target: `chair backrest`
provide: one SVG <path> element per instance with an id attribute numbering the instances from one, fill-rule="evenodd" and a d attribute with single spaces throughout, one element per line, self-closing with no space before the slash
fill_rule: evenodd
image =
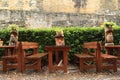
<path id="1" fill-rule="evenodd" d="M 38 48 L 38 43 L 36 42 L 21 42 L 22 48 L 23 49 L 28 49 L 33 48 L 31 49 L 35 48 Z"/>
<path id="2" fill-rule="evenodd" d="M 86 49 L 92 48 L 93 49 L 97 49 L 98 45 L 97 47 L 98 43 L 99 42 L 86 42 L 83 44 L 83 48 L 88 48 Z"/>
<path id="3" fill-rule="evenodd" d="M 98 58 L 100 58 L 101 45 L 101 42 L 100 42 L 94 41 L 96 42 L 86 42 L 83 44 L 84 52 L 85 53 L 93 55 L 97 57 Z"/>
<path id="4" fill-rule="evenodd" d="M 24 58 L 25 56 L 25 50 L 32 49 L 33 49 L 33 54 L 34 54 L 38 53 L 38 49 L 39 45 L 37 42 L 20 42 L 21 50 L 21 54 Z"/>

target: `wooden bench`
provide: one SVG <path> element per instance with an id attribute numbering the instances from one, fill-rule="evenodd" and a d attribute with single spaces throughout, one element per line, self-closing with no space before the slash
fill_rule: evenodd
<path id="1" fill-rule="evenodd" d="M 38 53 L 38 47 L 39 47 L 38 43 L 34 42 L 22 42 L 21 41 L 20 46 L 21 52 L 20 50 L 21 54 L 21 60 L 22 68 L 22 72 L 23 72 L 27 69 L 34 69 L 38 71 L 38 72 L 41 71 L 41 60 L 45 55 L 46 57 L 48 53 Z M 33 49 L 33 54 L 31 55 L 26 56 L 25 54 L 25 50 L 29 50 L 27 49 Z"/>
<path id="2" fill-rule="evenodd" d="M 117 61 L 118 57 L 110 54 L 109 53 L 105 53 L 104 55 L 102 52 L 98 58 L 98 65 L 99 63 L 98 68 L 99 73 L 100 72 L 105 69 L 110 70 L 111 69 L 115 72 L 117 72 Z M 101 51 L 103 47 L 101 42 L 98 43 L 101 45 Z"/>
<path id="3" fill-rule="evenodd" d="M 96 68 L 97 71 L 97 65 L 95 64 L 89 64 L 89 62 L 93 62 L 97 63 L 97 58 L 94 56 L 92 54 L 89 50 L 90 49 L 92 49 L 96 51 L 94 52 L 97 56 L 98 50 L 100 50 L 97 42 L 87 42 L 89 43 L 84 43 L 83 46 L 84 52 L 79 54 L 75 54 L 73 55 L 79 59 L 80 69 L 81 72 L 85 71 L 86 69 L 95 68 Z"/>
<path id="4" fill-rule="evenodd" d="M 99 72 L 100 72 L 104 69 L 113 69 L 114 72 L 118 71 L 117 70 L 117 57 L 112 55 L 106 54 L 101 53 L 102 48 L 102 44 L 99 42 L 88 42 L 83 44 L 84 52 L 80 54 L 75 54 L 73 55 L 79 59 L 80 69 L 80 71 L 83 71 L 90 68 L 96 68 L 96 71 Z M 93 64 L 88 64 L 86 63 L 90 61 L 95 62 L 94 66 Z M 91 49 L 94 51 L 96 52 L 91 52 L 90 50 Z"/>
<path id="5" fill-rule="evenodd" d="M 13 69 L 17 69 L 20 73 L 21 69 L 21 61 L 20 56 L 21 56 L 19 52 L 20 47 L 19 49 L 20 43 L 18 42 L 15 47 L 12 55 L 3 56 L 2 58 L 3 70 L 5 72 L 8 70 Z"/>

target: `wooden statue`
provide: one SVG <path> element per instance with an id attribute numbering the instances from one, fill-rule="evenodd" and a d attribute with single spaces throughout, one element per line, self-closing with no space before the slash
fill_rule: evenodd
<path id="1" fill-rule="evenodd" d="M 64 38 L 63 31 L 57 31 L 55 36 L 56 46 L 64 46 L 65 45 L 64 40 Z"/>
<path id="2" fill-rule="evenodd" d="M 15 46 L 18 41 L 18 33 L 16 29 L 12 29 L 11 34 L 10 32 L 10 36 L 9 45 L 11 46 Z"/>
<path id="3" fill-rule="evenodd" d="M 113 32 L 112 25 L 110 24 L 106 24 L 105 27 L 105 46 L 110 45 L 114 45 L 113 40 L 114 40 L 113 37 Z"/>

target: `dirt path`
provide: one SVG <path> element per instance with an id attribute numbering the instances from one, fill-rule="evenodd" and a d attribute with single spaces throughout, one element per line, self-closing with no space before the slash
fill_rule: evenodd
<path id="1" fill-rule="evenodd" d="M 15 71 L 15 70 L 4 73 L 3 73 L 1 69 L 0 71 L 0 80 L 120 80 L 120 68 L 118 68 L 118 72 L 114 73 L 111 71 L 105 71 L 101 73 L 96 73 L 95 70 L 90 70 L 86 72 L 82 73 L 80 72 L 78 67 L 71 65 L 68 66 L 68 71 L 69 72 L 65 73 L 62 71 L 57 71 L 53 73 L 49 73 L 48 68 L 49 67 L 43 67 L 42 71 L 38 73 L 35 73 L 37 72 L 30 70 L 32 71 L 28 70 L 24 73 L 19 73 Z"/>

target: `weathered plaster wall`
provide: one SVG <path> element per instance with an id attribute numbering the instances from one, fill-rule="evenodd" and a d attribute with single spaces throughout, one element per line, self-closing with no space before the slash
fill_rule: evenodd
<path id="1" fill-rule="evenodd" d="M 91 0 L 44 0 L 43 3 L 43 9 L 47 11 L 48 12 L 65 12 L 74 13 L 78 12 L 83 13 L 93 13 L 97 10 L 99 9 L 100 0 L 92 0 L 92 3 Z"/>
<path id="2" fill-rule="evenodd" d="M 0 27 L 5 27 L 13 23 L 17 24 L 21 26 L 25 26 L 33 28 L 43 27 L 60 26 L 98 26 L 105 21 L 111 21 L 115 22 L 119 25 L 120 25 L 119 20 L 120 22 L 120 14 L 119 16 L 120 10 L 120 5 L 119 7 L 120 1 L 118 0 L 80 0 L 0 0 Z"/>

